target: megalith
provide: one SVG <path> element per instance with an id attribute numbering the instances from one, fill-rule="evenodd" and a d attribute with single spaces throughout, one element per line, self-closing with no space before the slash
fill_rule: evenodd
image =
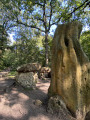
<path id="1" fill-rule="evenodd" d="M 27 63 L 29 64 L 25 64 L 23 65 L 18 67 L 17 69 L 18 75 L 17 73 L 16 79 L 19 84 L 25 88 L 31 89 L 35 89 L 36 87 L 36 83 L 38 80 L 38 72 L 41 68 L 41 65 L 37 63 Z"/>
<path id="2" fill-rule="evenodd" d="M 62 97 L 67 107 L 75 117 L 79 120 L 79 119 L 83 120 L 87 112 L 88 113 L 90 110 L 90 71 L 90 65 L 89 61 L 87 57 L 83 51 L 79 42 L 80 34 L 82 29 L 82 25 L 80 22 L 76 21 L 71 23 L 59 25 L 58 26 L 55 32 L 55 34 L 53 39 L 52 52 L 52 64 L 51 71 L 52 71 L 51 75 L 52 77 L 50 86 L 48 92 L 49 96 L 51 96 L 58 95 Z"/>

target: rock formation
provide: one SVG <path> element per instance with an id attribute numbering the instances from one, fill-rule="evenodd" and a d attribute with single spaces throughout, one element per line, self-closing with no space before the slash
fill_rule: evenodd
<path id="1" fill-rule="evenodd" d="M 51 78 L 51 68 L 47 67 L 42 67 L 39 71 L 39 78 L 44 80 L 46 78 Z"/>
<path id="2" fill-rule="evenodd" d="M 66 107 L 66 105 L 60 96 L 56 95 L 57 96 L 51 97 L 50 98 L 48 102 L 48 111 L 50 111 L 50 113 L 54 114 L 54 112 L 58 112 L 57 113 L 61 110 L 63 110 L 65 113 L 66 109 L 68 111 Z"/>
<path id="3" fill-rule="evenodd" d="M 29 72 L 25 72 L 27 73 L 18 73 L 17 77 L 16 78 L 17 82 L 22 86 L 26 88 L 31 89 L 35 88 L 36 84 L 36 83 L 38 79 L 37 73 Z"/>
<path id="4" fill-rule="evenodd" d="M 34 72 L 35 70 L 35 72 L 41 69 L 41 65 L 37 63 L 27 63 L 29 64 L 25 64 L 21 66 L 20 65 L 17 69 L 17 72 L 24 72 L 22 73 L 27 72 Z"/>
<path id="5" fill-rule="evenodd" d="M 32 63 L 28 64 L 25 64 L 17 68 L 17 71 L 18 73 L 16 77 L 17 82 L 21 85 L 26 88 L 32 89 L 35 88 L 36 84 L 36 83 L 38 79 L 37 71 L 41 68 L 41 65 L 36 63 Z"/>
<path id="6" fill-rule="evenodd" d="M 73 22 L 68 24 L 58 25 L 58 26 L 55 33 L 53 41 L 52 52 L 52 74 L 51 72 L 52 78 L 51 83 L 49 89 L 49 96 L 51 96 L 58 95 L 62 97 L 67 107 L 73 114 L 78 120 L 80 119 L 82 120 L 85 118 L 86 112 L 87 114 L 90 110 L 90 76 L 89 71 L 90 67 L 89 61 L 87 57 L 83 51 L 80 45 L 79 40 L 80 35 L 82 28 L 82 27 L 81 23 L 77 22 Z"/>

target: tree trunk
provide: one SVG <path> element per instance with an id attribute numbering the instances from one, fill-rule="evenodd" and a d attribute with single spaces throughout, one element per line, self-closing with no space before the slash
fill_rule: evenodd
<path id="1" fill-rule="evenodd" d="M 16 58 L 17 56 L 17 52 L 18 46 L 17 48 L 18 43 L 17 45 L 17 39 L 16 41 L 16 45 L 15 48 L 16 46 L 15 50 Z"/>
<path id="2" fill-rule="evenodd" d="M 49 63 L 48 59 L 49 60 L 48 56 L 49 58 L 48 51 L 48 33 L 46 31 L 45 36 L 45 66 L 48 66 L 48 61 Z"/>

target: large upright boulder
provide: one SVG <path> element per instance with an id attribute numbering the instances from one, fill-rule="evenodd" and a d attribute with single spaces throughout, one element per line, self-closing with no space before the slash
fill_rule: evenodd
<path id="1" fill-rule="evenodd" d="M 79 40 L 80 35 L 82 28 L 82 27 L 81 23 L 77 22 L 67 23 L 69 24 L 58 25 L 58 26 L 55 33 L 53 41 L 52 52 L 52 78 L 51 83 L 49 89 L 49 96 L 52 96 L 57 95 L 61 96 L 65 103 L 67 107 L 74 115 L 77 119 L 79 119 L 83 120 L 86 114 L 86 113 L 90 111 L 90 86 L 89 67 L 89 61 L 87 57 L 83 51 L 80 45 Z"/>

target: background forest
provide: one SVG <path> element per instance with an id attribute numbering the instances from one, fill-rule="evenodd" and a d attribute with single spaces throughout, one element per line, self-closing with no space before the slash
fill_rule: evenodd
<path id="1" fill-rule="evenodd" d="M 16 70 L 17 67 L 23 64 L 28 63 L 37 62 L 42 64 L 42 66 L 50 66 L 51 64 L 51 51 L 52 41 L 56 26 L 59 24 L 64 24 L 68 22 L 76 21 L 76 20 L 80 21 L 83 25 L 83 31 L 81 35 L 80 40 L 82 47 L 89 59 L 90 61 L 90 1 L 88 0 L 0 0 L 0 70 L 1 70 L 9 68 L 12 70 Z M 10 37 L 13 35 L 13 42 Z"/>

